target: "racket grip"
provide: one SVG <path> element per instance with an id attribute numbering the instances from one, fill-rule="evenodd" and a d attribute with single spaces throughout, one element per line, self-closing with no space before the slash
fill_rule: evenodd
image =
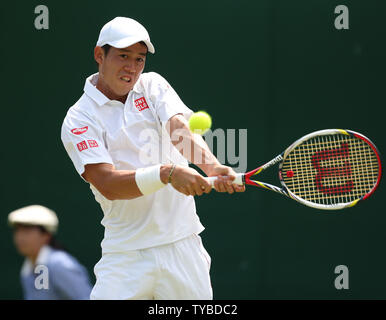
<path id="1" fill-rule="evenodd" d="M 243 185 L 244 184 L 243 179 L 243 173 L 237 173 L 236 176 L 235 181 L 234 179 L 233 184 Z M 214 181 L 217 180 L 217 176 L 212 176 L 214 177 L 207 177 L 205 178 L 211 185 L 213 189 L 214 187 Z"/>

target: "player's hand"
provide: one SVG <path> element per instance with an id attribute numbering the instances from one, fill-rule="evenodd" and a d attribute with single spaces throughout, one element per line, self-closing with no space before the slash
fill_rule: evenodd
<path id="1" fill-rule="evenodd" d="M 197 195 L 200 196 L 204 193 L 208 193 L 211 192 L 212 188 L 209 182 L 200 174 L 194 169 L 189 167 L 179 166 L 177 165 L 174 170 L 171 177 L 171 183 L 174 188 L 178 191 L 188 196 L 190 195 L 195 196 Z"/>
<path id="2" fill-rule="evenodd" d="M 217 192 L 227 192 L 231 194 L 235 192 L 244 192 L 245 190 L 245 186 L 243 185 L 233 184 L 233 180 L 236 178 L 236 174 L 234 170 L 230 167 L 222 165 L 217 165 L 212 168 L 208 175 L 209 176 L 215 176 L 219 177 L 214 181 L 214 187 Z"/>

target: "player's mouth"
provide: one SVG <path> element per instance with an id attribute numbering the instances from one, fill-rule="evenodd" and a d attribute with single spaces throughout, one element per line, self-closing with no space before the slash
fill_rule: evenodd
<path id="1" fill-rule="evenodd" d="M 130 83 L 132 80 L 132 78 L 128 76 L 123 76 L 119 78 L 121 79 L 120 80 L 127 82 L 125 83 Z"/>

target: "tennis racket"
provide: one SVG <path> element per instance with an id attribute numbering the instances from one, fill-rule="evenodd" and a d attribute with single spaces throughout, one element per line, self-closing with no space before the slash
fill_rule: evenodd
<path id="1" fill-rule="evenodd" d="M 338 129 L 327 129 L 311 133 L 297 140 L 282 153 L 264 165 L 246 173 L 238 173 L 233 183 L 252 185 L 273 191 L 291 198 L 303 204 L 317 209 L 336 210 L 354 206 L 360 201 L 368 198 L 376 189 L 380 183 L 382 169 L 380 155 L 375 145 L 363 135 L 354 131 Z M 253 178 L 266 169 L 278 163 L 279 165 L 279 177 L 282 188 L 263 182 L 258 181 Z M 208 181 L 213 185 L 217 177 L 207 177 Z"/>

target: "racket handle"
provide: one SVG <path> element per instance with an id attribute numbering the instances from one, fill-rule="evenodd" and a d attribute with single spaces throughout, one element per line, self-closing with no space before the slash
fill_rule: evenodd
<path id="1" fill-rule="evenodd" d="M 236 176 L 235 181 L 234 179 L 233 184 L 243 185 L 244 184 L 243 179 L 243 173 L 237 173 Z M 217 176 L 212 176 L 214 177 L 207 177 L 205 178 L 211 185 L 213 189 L 214 187 L 214 181 L 217 180 Z"/>

